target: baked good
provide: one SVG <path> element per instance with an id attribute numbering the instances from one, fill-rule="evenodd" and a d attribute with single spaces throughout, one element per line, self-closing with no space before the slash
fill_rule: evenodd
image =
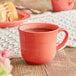
<path id="1" fill-rule="evenodd" d="M 18 14 L 16 9 L 13 3 L 9 1 L 7 2 L 5 2 L 0 5 L 0 22 L 5 22 L 16 21 L 18 18 Z"/>

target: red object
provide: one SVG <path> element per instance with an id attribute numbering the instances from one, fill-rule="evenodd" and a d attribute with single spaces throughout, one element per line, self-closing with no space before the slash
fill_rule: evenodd
<path id="1" fill-rule="evenodd" d="M 18 13 L 19 19 L 17 21 L 9 22 L 0 22 L 0 28 L 7 28 L 8 26 L 8 28 L 17 26 L 23 23 L 24 22 L 28 21 L 26 20 L 30 18 L 30 14 L 27 13 L 22 11 L 18 11 Z"/>
<path id="2" fill-rule="evenodd" d="M 59 28 L 57 25 L 44 23 L 29 23 L 22 26 L 19 26 L 18 30 L 19 29 L 20 38 L 21 50 L 22 57 L 25 58 L 23 59 L 32 64 L 42 64 L 52 61 L 55 56 L 56 52 L 57 51 L 62 48 L 65 44 L 68 38 L 68 32 L 62 28 Z M 65 32 L 65 37 L 62 43 L 59 45 L 58 46 L 56 45 L 57 41 L 57 36 L 60 31 L 61 33 L 61 31 Z M 34 32 L 26 31 L 26 29 L 31 29 L 32 28 L 45 28 L 53 30 L 54 31 L 42 32 L 36 32 L 32 31 Z"/>
<path id="3" fill-rule="evenodd" d="M 53 10 L 55 12 L 63 11 L 70 10 L 72 9 L 76 0 L 52 0 Z"/>

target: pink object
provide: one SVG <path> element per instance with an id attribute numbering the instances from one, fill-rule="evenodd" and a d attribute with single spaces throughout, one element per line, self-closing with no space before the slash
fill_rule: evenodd
<path id="1" fill-rule="evenodd" d="M 71 10 L 73 8 L 74 4 L 76 1 L 76 0 L 52 0 L 53 11 L 56 12 L 68 10 Z"/>
<path id="2" fill-rule="evenodd" d="M 25 58 L 23 59 L 32 64 L 43 64 L 53 60 L 54 56 L 55 58 L 56 51 L 57 51 L 62 48 L 65 44 L 68 38 L 68 33 L 65 29 L 61 28 L 60 29 L 57 25 L 44 23 L 30 23 L 26 24 L 22 26 L 21 26 L 17 29 L 19 29 L 20 38 L 21 50 L 22 57 Z M 57 38 L 57 34 L 62 31 L 65 32 L 65 37 L 62 43 L 57 46 L 56 47 Z M 37 32 L 31 31 L 27 31 L 27 29 L 32 29 L 33 28 L 45 28 L 53 30 L 54 31 L 42 32 Z"/>
<path id="3" fill-rule="evenodd" d="M 8 27 L 8 28 L 17 26 L 21 24 L 26 21 L 28 21 L 26 20 L 30 18 L 30 14 L 27 13 L 22 11 L 18 11 L 18 13 L 19 19 L 17 21 L 9 22 L 0 22 L 0 28 L 4 28 Z"/>
<path id="4" fill-rule="evenodd" d="M 13 53 L 12 51 L 4 50 L 5 51 L 0 51 L 0 64 L 1 62 L 6 69 L 7 67 L 7 69 L 10 73 L 12 69 L 12 66 L 11 66 L 9 58 Z"/>

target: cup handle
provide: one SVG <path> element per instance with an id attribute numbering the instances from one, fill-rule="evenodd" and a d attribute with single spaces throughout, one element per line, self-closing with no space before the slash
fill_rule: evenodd
<path id="1" fill-rule="evenodd" d="M 70 5 L 76 1 L 76 0 L 70 0 L 69 2 L 69 6 Z"/>
<path id="2" fill-rule="evenodd" d="M 63 47 L 67 41 L 68 39 L 68 33 L 65 29 L 61 28 L 59 28 L 58 33 L 62 31 L 65 32 L 65 37 L 63 41 L 62 40 L 62 44 L 61 42 L 57 47 L 57 51 Z"/>

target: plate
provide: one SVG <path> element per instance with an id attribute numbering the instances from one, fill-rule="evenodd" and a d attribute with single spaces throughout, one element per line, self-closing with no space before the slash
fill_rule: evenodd
<path id="1" fill-rule="evenodd" d="M 30 14 L 26 13 L 28 12 L 21 11 L 17 11 L 18 13 L 19 19 L 17 21 L 7 22 L 0 22 L 0 28 L 9 28 L 13 27 L 18 26 L 26 21 L 30 18 Z"/>

